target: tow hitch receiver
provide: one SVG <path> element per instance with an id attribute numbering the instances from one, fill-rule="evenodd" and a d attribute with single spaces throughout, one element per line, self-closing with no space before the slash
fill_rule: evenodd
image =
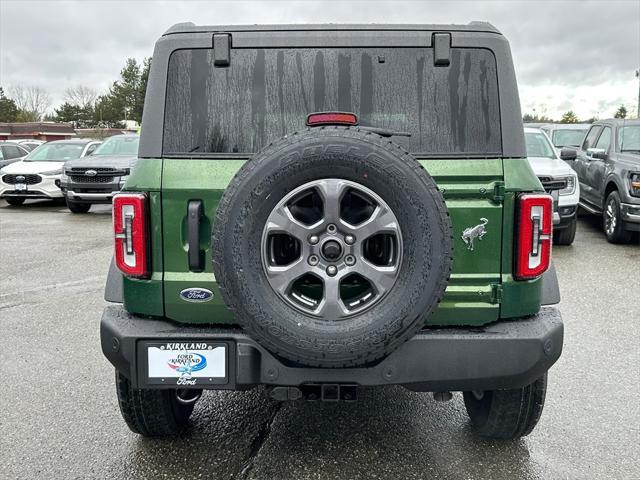
<path id="1" fill-rule="evenodd" d="M 357 400 L 358 386 L 353 384 L 306 384 L 299 387 L 294 387 L 276 386 L 269 389 L 269 396 L 275 400 L 279 401 L 296 400 L 301 399 L 311 401 L 317 401 L 332 402 L 345 401 L 349 402 Z"/>

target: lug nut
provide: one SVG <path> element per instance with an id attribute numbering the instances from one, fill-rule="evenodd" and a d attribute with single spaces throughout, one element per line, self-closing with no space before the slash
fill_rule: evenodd
<path id="1" fill-rule="evenodd" d="M 311 235 L 309 238 L 309 243 L 313 245 L 317 244 L 319 241 L 319 237 L 316 235 Z"/>
<path id="2" fill-rule="evenodd" d="M 327 232 L 331 234 L 335 233 L 337 231 L 337 227 L 333 224 L 329 224 L 327 227 Z"/>
<path id="3" fill-rule="evenodd" d="M 318 256 L 314 255 L 311 255 L 308 259 L 308 263 L 312 266 L 314 266 L 318 264 L 319 260 Z"/>
<path id="4" fill-rule="evenodd" d="M 335 276 L 337 273 L 337 268 L 333 265 L 329 265 L 326 270 L 327 274 L 330 276 Z"/>
<path id="5" fill-rule="evenodd" d="M 352 235 L 346 235 L 345 238 L 345 243 L 348 243 L 346 244 L 351 245 L 355 243 L 355 237 Z"/>
<path id="6" fill-rule="evenodd" d="M 345 257 L 345 261 L 346 265 L 351 266 L 352 266 L 355 264 L 356 260 L 354 256 L 352 255 L 348 255 Z"/>

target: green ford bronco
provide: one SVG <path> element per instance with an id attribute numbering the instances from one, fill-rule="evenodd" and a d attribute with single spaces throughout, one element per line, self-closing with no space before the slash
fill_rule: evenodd
<path id="1" fill-rule="evenodd" d="M 552 202 L 528 165 L 516 81 L 508 42 L 492 25 L 474 22 L 468 25 L 411 25 L 199 26 L 190 23 L 173 26 L 156 43 L 148 85 L 137 165 L 113 204 L 115 252 L 105 294 L 108 303 L 101 321 L 101 348 L 116 370 L 116 389 L 123 418 L 134 432 L 147 436 L 174 435 L 184 428 L 203 389 L 246 390 L 260 386 L 275 400 L 353 401 L 361 386 L 399 385 L 449 400 L 452 391 L 462 391 L 471 422 L 482 436 L 513 439 L 531 433 L 543 409 L 548 370 L 561 355 L 564 325 L 554 305 L 560 298 L 551 259 Z"/>

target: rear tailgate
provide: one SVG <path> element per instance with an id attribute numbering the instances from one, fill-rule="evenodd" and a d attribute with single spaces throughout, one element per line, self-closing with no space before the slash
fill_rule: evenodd
<path id="1" fill-rule="evenodd" d="M 502 193 L 503 185 L 502 160 L 497 159 L 449 160 L 420 160 L 435 179 L 443 192 L 452 218 L 454 237 L 454 264 L 450 282 L 444 299 L 439 308 L 426 323 L 441 325 L 484 324 L 498 319 L 502 237 Z M 178 322 L 199 323 L 206 322 L 233 323 L 233 318 L 221 299 L 213 273 L 210 248 L 211 228 L 219 200 L 229 182 L 244 160 L 176 159 L 164 159 L 162 189 L 165 316 Z M 201 272 L 190 270 L 188 260 L 188 204 L 194 200 L 202 201 L 203 215 L 200 221 L 200 247 L 203 257 Z M 206 302 L 187 302 L 179 293 L 188 288 L 204 288 L 213 292 L 213 298 Z M 474 249 L 470 250 L 462 239 L 464 229 L 482 224 L 481 218 L 487 219 L 483 239 L 474 238 Z"/>
<path id="2" fill-rule="evenodd" d="M 335 46 L 336 33 L 309 30 L 292 33 L 235 31 L 217 35 L 221 58 L 217 60 L 208 34 L 197 47 L 175 46 L 162 73 L 162 83 L 167 82 L 157 100 L 163 102 L 161 132 L 155 132 L 162 145 L 163 162 L 162 203 L 165 316 L 181 322 L 234 322 L 221 300 L 213 274 L 210 247 L 211 227 L 219 199 L 241 163 L 283 135 L 303 129 L 308 113 L 324 111 L 356 112 L 362 125 L 409 132 L 411 136 L 393 138 L 407 150 L 413 152 L 440 185 L 451 213 L 454 229 L 454 262 L 451 280 L 442 305 L 427 322 L 440 325 L 466 324 L 479 325 L 499 319 L 504 181 L 502 162 L 506 149 L 524 155 L 519 110 L 508 103 L 501 108 L 502 96 L 518 103 L 507 41 L 493 32 L 469 36 L 466 32 L 445 33 L 418 29 L 404 32 L 384 32 L 375 35 L 358 31 L 343 32 L 346 43 Z M 188 268 L 188 202 L 202 201 L 199 247 L 204 257 L 201 272 Z M 189 302 L 179 295 L 187 288 L 205 288 L 214 293 L 208 302 Z M 159 42 L 158 55 L 166 55 L 164 47 L 181 39 L 178 34 Z M 472 251 L 461 237 L 467 228 L 474 242 Z M 503 135 L 503 125 L 516 126 L 507 130 L 512 137 Z M 436 34 L 442 51 L 435 52 Z M 498 85 L 498 76 L 504 75 L 506 80 Z"/>

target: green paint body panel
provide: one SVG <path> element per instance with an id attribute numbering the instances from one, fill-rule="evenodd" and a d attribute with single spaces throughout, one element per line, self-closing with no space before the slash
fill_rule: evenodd
<path id="1" fill-rule="evenodd" d="M 517 282 L 512 276 L 514 222 L 516 192 L 543 190 L 525 159 L 501 159 L 445 160 L 421 159 L 420 162 L 435 180 L 443 193 L 449 210 L 453 227 L 454 259 L 452 274 L 443 300 L 434 314 L 425 320 L 427 325 L 482 325 L 504 318 L 519 317 L 536 313 L 540 308 L 541 281 Z M 130 312 L 154 316 L 162 316 L 181 323 L 234 324 L 234 318 L 222 300 L 213 272 L 210 246 L 212 226 L 219 200 L 233 176 L 246 160 L 194 159 L 146 159 L 138 163 L 126 186 L 127 191 L 150 191 L 151 219 L 151 241 L 153 274 L 150 280 L 125 280 L 125 305 Z M 189 271 L 187 256 L 187 205 L 190 200 L 201 200 L 204 208 L 201 225 L 200 248 L 205 253 L 204 270 L 200 272 Z M 487 219 L 486 234 L 482 240 L 476 240 L 473 251 L 468 249 L 461 238 L 464 229 L 479 224 L 482 217 Z M 191 287 L 207 288 L 214 293 L 213 300 L 203 303 L 188 303 L 181 299 L 179 291 Z"/>
<path id="2" fill-rule="evenodd" d="M 124 305 L 129 312 L 148 316 L 164 317 L 163 276 L 163 249 L 162 226 L 162 212 L 161 193 L 157 191 L 148 191 L 150 229 L 149 227 L 150 240 L 149 245 L 151 257 L 151 278 L 147 280 L 135 279 L 124 277 L 123 283 Z M 134 191 L 143 191 L 139 188 L 129 188 L 128 182 L 124 189 Z M 157 162 L 160 167 L 162 164 Z"/>
<path id="3" fill-rule="evenodd" d="M 244 160 L 209 160 L 165 159 L 163 171 L 164 250 L 164 276 L 165 316 L 175 321 L 193 323 L 234 323 L 233 317 L 223 302 L 216 283 L 213 271 L 210 245 L 211 241 L 211 228 L 219 200 L 233 176 L 243 164 Z M 189 272 L 187 259 L 188 245 L 186 221 L 187 221 L 187 205 L 190 200 L 201 200 L 203 204 L 203 219 L 201 223 L 200 249 L 204 251 L 204 272 Z M 214 294 L 213 300 L 205 303 L 188 303 L 181 299 L 179 291 L 192 287 L 209 288 Z"/>
<path id="4" fill-rule="evenodd" d="M 503 159 L 505 179 L 504 220 L 503 224 L 504 236 L 503 240 L 502 257 L 503 266 L 502 277 L 501 318 L 518 318 L 539 312 L 542 295 L 542 277 L 528 281 L 515 281 L 512 275 L 512 266 L 514 262 L 514 238 L 516 207 L 516 198 L 519 193 L 526 192 L 537 192 L 544 193 L 544 189 L 531 168 L 529 162 L 524 159 Z"/>
<path id="5" fill-rule="evenodd" d="M 434 179 L 443 193 L 448 207 L 453 227 L 454 259 L 452 273 L 445 295 L 436 312 L 425 321 L 429 325 L 481 325 L 499 319 L 499 304 L 492 301 L 492 284 L 499 284 L 501 276 L 502 216 L 502 204 L 494 200 L 495 189 L 503 182 L 502 160 L 498 159 L 479 160 L 421 160 L 420 162 Z M 461 238 L 464 229 L 481 223 L 481 218 L 487 218 L 487 232 L 483 239 L 474 241 L 474 251 L 468 249 Z"/>
<path id="6" fill-rule="evenodd" d="M 138 159 L 131 173 L 127 179 L 124 189 L 131 191 L 151 191 L 160 192 L 162 185 L 162 159 Z"/>

